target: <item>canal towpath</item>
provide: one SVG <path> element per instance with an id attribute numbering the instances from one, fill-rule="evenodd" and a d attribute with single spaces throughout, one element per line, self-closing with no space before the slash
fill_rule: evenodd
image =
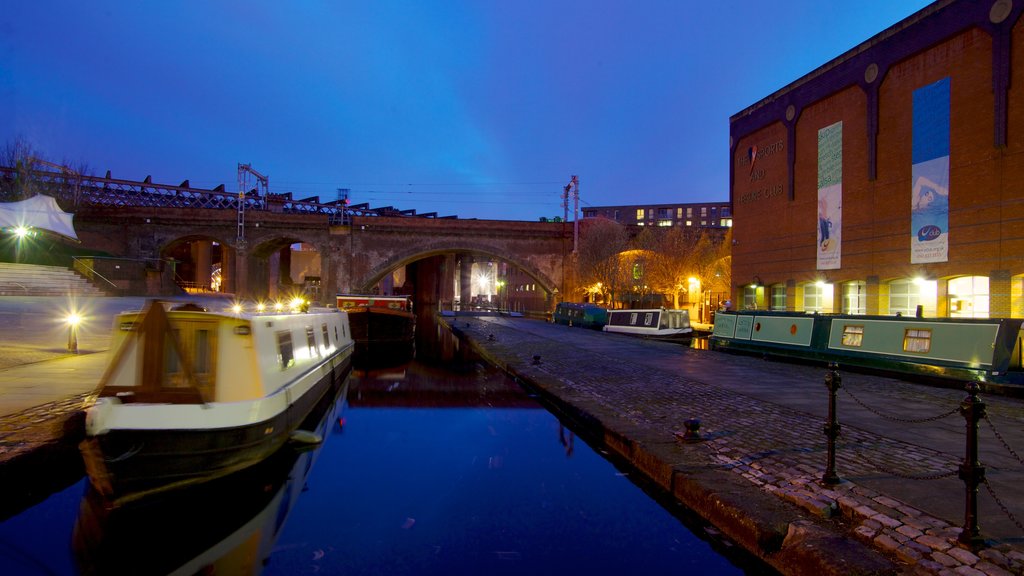
<path id="1" fill-rule="evenodd" d="M 980 498 L 981 530 L 992 546 L 972 551 L 954 544 L 963 518 L 963 484 L 953 475 L 930 481 L 905 479 L 956 468 L 962 458 L 964 420 L 956 414 L 924 426 L 879 424 L 874 414 L 842 395 L 840 417 L 843 427 L 837 465 L 843 484 L 827 488 L 818 483 L 824 468 L 824 424 L 826 401 L 823 368 L 772 362 L 509 317 L 448 318 L 485 357 L 534 388 L 563 415 L 601 433 L 604 446 L 716 525 L 723 533 L 788 574 L 1024 574 L 1024 534 L 984 492 Z M 0 298 L 0 449 L 0 490 L 28 495 L 5 501 L 0 517 L 52 491 L 46 469 L 76 461 L 83 403 L 100 379 L 109 357 L 109 333 L 115 313 L 142 307 L 144 299 L 108 298 L 76 303 L 89 317 L 78 333 L 78 354 L 69 353 L 62 298 Z M 936 388 L 843 371 L 844 386 L 868 403 L 911 420 L 958 406 L 965 394 L 962 390 Z M 1020 462 L 986 441 L 981 455 L 996 493 L 1019 519 L 1024 495 Z M 1010 446 L 1024 445 L 1020 399 L 986 395 L 990 418 Z M 687 418 L 700 418 L 702 442 L 686 443 L 678 438 Z"/>
<path id="2" fill-rule="evenodd" d="M 965 519 L 965 486 L 956 476 L 964 455 L 966 422 L 957 409 L 967 394 L 962 387 L 944 388 L 842 370 L 837 405 L 842 428 L 837 447 L 836 472 L 843 481 L 836 486 L 821 483 L 827 465 L 824 427 L 828 414 L 827 367 L 773 361 L 510 317 L 448 318 L 451 327 L 470 339 L 478 353 L 531 387 L 565 417 L 597 433 L 607 450 L 630 462 L 642 474 L 752 552 L 785 573 L 995 575 L 1024 573 L 1024 533 L 1018 520 L 1024 516 L 1024 466 L 1017 453 L 1024 445 L 1024 401 L 1013 396 L 983 395 L 988 415 L 980 424 L 980 453 L 989 481 L 979 489 L 979 524 L 988 546 L 973 550 L 956 543 Z M 701 420 L 700 441 L 683 442 L 688 418 Z"/>

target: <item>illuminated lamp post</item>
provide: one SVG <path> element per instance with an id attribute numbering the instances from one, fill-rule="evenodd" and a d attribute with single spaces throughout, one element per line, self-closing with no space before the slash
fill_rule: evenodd
<path id="1" fill-rule="evenodd" d="M 71 313 L 65 318 L 69 328 L 67 348 L 69 352 L 76 354 L 78 353 L 78 327 L 82 320 L 82 317 L 76 313 Z"/>

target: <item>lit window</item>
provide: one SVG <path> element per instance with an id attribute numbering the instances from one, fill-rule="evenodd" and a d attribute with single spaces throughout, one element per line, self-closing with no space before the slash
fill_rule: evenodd
<path id="1" fill-rule="evenodd" d="M 786 288 L 784 284 L 779 284 L 771 286 L 771 310 L 786 310 Z"/>
<path id="2" fill-rule="evenodd" d="M 843 330 L 842 341 L 842 345 L 846 346 L 859 347 L 862 345 L 864 327 L 861 325 L 845 325 Z"/>
<path id="3" fill-rule="evenodd" d="M 636 218 L 639 222 L 645 218 L 645 210 L 642 208 L 636 210 Z"/>
<path id="4" fill-rule="evenodd" d="M 925 353 L 929 353 L 932 334 L 931 329 L 906 329 L 905 334 L 903 348 L 905 352 Z"/>

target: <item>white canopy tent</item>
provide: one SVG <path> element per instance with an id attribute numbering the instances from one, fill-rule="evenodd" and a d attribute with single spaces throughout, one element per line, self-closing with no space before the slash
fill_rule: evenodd
<path id="1" fill-rule="evenodd" d="M 21 201 L 5 203 L 0 203 L 0 227 L 29 227 L 42 229 L 79 241 L 72 223 L 73 214 L 62 211 L 53 197 L 41 194 Z"/>

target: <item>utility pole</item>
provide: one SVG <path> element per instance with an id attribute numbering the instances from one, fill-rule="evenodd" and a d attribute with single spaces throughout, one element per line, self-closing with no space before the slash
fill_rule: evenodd
<path id="1" fill-rule="evenodd" d="M 562 195 L 563 201 L 563 206 L 565 215 L 564 220 L 568 219 L 568 201 L 570 194 L 574 199 L 574 235 L 573 254 L 577 254 L 579 229 L 578 221 L 579 201 L 579 184 L 577 175 L 573 175 L 570 181 L 565 187 Z"/>
<path id="2" fill-rule="evenodd" d="M 237 168 L 238 188 L 238 205 L 237 232 L 236 243 L 238 248 L 244 248 L 246 244 L 244 228 L 245 226 L 245 215 L 246 197 L 249 187 L 249 179 L 250 175 L 255 177 L 257 196 L 267 196 L 269 193 L 269 181 L 268 177 L 258 172 L 251 167 L 251 164 L 243 164 L 239 163 Z"/>

